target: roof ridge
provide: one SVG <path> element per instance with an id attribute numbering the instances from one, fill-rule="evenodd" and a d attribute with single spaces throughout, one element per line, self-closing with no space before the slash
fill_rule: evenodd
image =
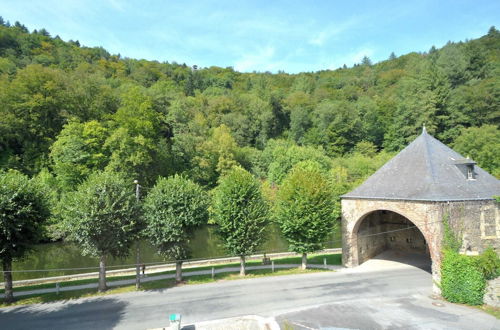
<path id="1" fill-rule="evenodd" d="M 431 153 L 429 149 L 429 144 L 428 137 L 430 136 L 427 132 L 424 125 L 423 131 L 421 135 L 424 141 L 424 145 L 425 153 L 426 163 L 429 169 L 431 176 L 433 182 L 436 182 L 436 176 L 433 165 L 432 160 Z"/>

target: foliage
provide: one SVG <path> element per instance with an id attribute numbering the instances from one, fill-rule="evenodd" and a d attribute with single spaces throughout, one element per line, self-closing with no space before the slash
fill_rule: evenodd
<path id="1" fill-rule="evenodd" d="M 43 229 L 42 225 L 49 215 L 49 210 L 47 201 L 40 186 L 34 181 L 29 179 L 24 175 L 16 171 L 10 171 L 6 172 L 0 172 L 0 258 L 2 262 L 2 267 L 4 271 L 8 271 L 12 270 L 12 261 L 23 257 L 29 252 L 33 245 L 39 241 L 42 236 Z M 8 304 L 13 301 L 12 284 L 12 273 L 4 273 L 5 281 L 5 300 Z"/>
<path id="2" fill-rule="evenodd" d="M 107 159 L 109 156 L 103 147 L 108 134 L 107 130 L 103 125 L 96 121 L 90 121 L 85 123 L 73 122 L 66 124 L 52 146 L 50 156 L 53 166 L 53 170 L 58 179 L 63 190 L 72 190 L 73 187 L 83 182 L 92 172 L 104 169 Z"/>
<path id="3" fill-rule="evenodd" d="M 146 234 L 153 245 L 157 247 L 160 255 L 178 260 L 186 259 L 190 257 L 190 252 L 188 248 L 188 244 L 196 227 L 206 223 L 208 219 L 208 197 L 201 187 L 185 177 L 176 175 L 168 178 L 160 178 L 148 194 L 144 203 L 144 215 L 147 226 Z"/>
<path id="4" fill-rule="evenodd" d="M 152 187 L 159 176 L 166 177 L 181 173 L 207 188 L 211 188 L 235 166 L 241 166 L 267 183 L 273 192 L 294 166 L 303 161 L 312 160 L 320 164 L 321 170 L 329 173 L 338 208 L 340 195 L 355 187 L 419 134 L 424 123 L 431 134 L 477 161 L 478 165 L 499 177 L 498 147 L 500 34 L 494 26 L 481 38 L 464 42 L 450 42 L 440 49 L 433 47 L 427 52 L 406 54 L 374 64 L 368 57 L 353 67 L 298 74 L 240 73 L 231 68 L 189 66 L 185 64 L 130 59 L 111 54 L 101 47 L 86 47 L 77 41 L 64 41 L 43 29 L 30 32 L 23 24 L 0 24 L 0 169 L 16 169 L 32 177 L 45 171 L 47 188 L 57 195 L 54 201 L 73 191 L 92 174 L 99 171 L 120 172 L 131 179 L 139 179 L 144 187 Z M 61 237 L 57 207 L 52 205 L 53 215 L 49 230 L 51 239 Z"/>
<path id="5" fill-rule="evenodd" d="M 500 176 L 500 131 L 496 125 L 484 125 L 480 127 L 472 127 L 462 130 L 461 135 L 457 137 L 454 144 L 454 148 L 463 155 L 469 157 L 477 162 L 479 166 L 497 176 Z"/>
<path id="6" fill-rule="evenodd" d="M 211 209 L 212 213 L 212 217 L 217 225 L 217 231 L 223 240 L 226 248 L 232 255 L 244 256 L 255 252 L 257 248 L 264 240 L 264 231 L 267 220 L 268 207 L 262 195 L 259 182 L 249 173 L 243 169 L 236 167 L 221 179 L 219 186 L 215 190 Z"/>
<path id="7" fill-rule="evenodd" d="M 48 202 L 43 191 L 35 181 L 29 179 L 24 175 L 16 171 L 0 172 L 0 259 L 5 260 L 10 260 L 21 258 L 31 250 L 29 249 L 41 239 L 43 230 L 42 225 L 49 215 Z"/>
<path id="8" fill-rule="evenodd" d="M 450 302 L 459 303 L 463 303 L 471 305 L 482 305 L 485 287 L 485 278 L 474 259 L 468 256 L 459 254 L 451 250 L 444 250 L 441 268 L 441 284 L 442 296 Z"/>
<path id="9" fill-rule="evenodd" d="M 308 166 L 300 165 L 296 166 L 285 179 L 277 194 L 277 200 L 275 212 L 275 217 L 280 226 L 283 234 L 289 243 L 290 249 L 296 252 L 303 253 L 312 252 L 322 248 L 324 242 L 330 233 L 334 230 L 336 223 L 336 219 L 334 201 L 334 197 L 331 186 L 325 175 L 320 170 L 319 165 L 311 162 Z"/>
<path id="10" fill-rule="evenodd" d="M 477 265 L 483 274 L 486 280 L 490 280 L 500 276 L 500 258 L 497 252 L 491 247 L 489 247 L 478 256 L 476 258 Z"/>
<path id="11" fill-rule="evenodd" d="M 130 247 L 134 240 L 134 235 L 141 226 L 140 211 L 135 198 L 133 184 L 122 175 L 109 172 L 96 172 L 91 175 L 80 185 L 76 191 L 68 193 L 62 201 L 62 216 L 65 222 L 65 228 L 69 235 L 69 239 L 74 241 L 80 246 L 82 254 L 97 257 L 109 255 L 116 257 L 120 257 L 128 255 Z"/>
<path id="12" fill-rule="evenodd" d="M 446 214 L 443 218 L 443 232 L 444 230 L 443 239 L 443 249 L 452 251 L 458 253 L 459 250 L 462 244 L 461 240 L 459 239 L 457 234 L 454 232 L 450 226 L 449 221 L 449 216 L 450 215 Z"/>

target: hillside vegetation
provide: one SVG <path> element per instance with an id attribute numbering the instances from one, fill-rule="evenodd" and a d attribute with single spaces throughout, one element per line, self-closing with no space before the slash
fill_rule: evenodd
<path id="1" fill-rule="evenodd" d="M 481 38 L 464 42 L 450 42 L 441 49 L 431 48 L 428 52 L 407 54 L 374 64 L 367 58 L 353 67 L 299 74 L 241 73 L 229 68 L 188 66 L 184 64 L 131 59 L 109 54 L 105 49 L 84 47 L 77 41 L 64 41 L 43 29 L 31 32 L 19 22 L 12 25 L 0 18 L 0 169 L 17 169 L 36 178 L 47 187 L 54 202 L 63 194 L 72 191 L 92 173 L 98 171 L 112 171 L 124 173 L 132 181 L 137 178 L 145 188 L 152 187 L 159 176 L 184 174 L 208 189 L 216 187 L 219 177 L 238 164 L 262 180 L 268 198 L 272 200 L 276 189 L 293 166 L 304 161 L 315 161 L 329 175 L 338 196 L 358 184 L 419 134 L 424 124 L 429 132 L 443 142 L 477 161 L 479 165 L 496 176 L 500 174 L 500 32 L 493 27 Z M 58 236 L 55 226 L 49 231 L 54 239 Z"/>

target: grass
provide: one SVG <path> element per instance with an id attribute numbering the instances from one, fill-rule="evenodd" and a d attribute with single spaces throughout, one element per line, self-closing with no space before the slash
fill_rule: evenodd
<path id="1" fill-rule="evenodd" d="M 302 274 L 327 271 L 323 269 L 311 269 L 303 270 L 296 268 L 291 269 L 280 269 L 273 272 L 269 269 L 248 270 L 246 276 L 242 277 L 238 274 L 226 273 L 216 274 L 213 280 L 211 274 L 186 277 L 182 283 L 177 284 L 174 279 L 165 279 L 142 283 L 141 291 L 145 291 L 165 289 L 180 285 L 194 285 L 226 280 L 248 279 L 269 276 L 277 276 L 297 274 Z M 86 289 L 74 291 L 62 292 L 58 295 L 55 293 L 49 293 L 18 297 L 15 302 L 9 305 L 2 302 L 0 304 L 0 308 L 10 306 L 22 305 L 40 303 L 45 303 L 63 300 L 68 300 L 91 297 L 97 297 L 136 291 L 134 285 L 123 285 L 125 286 L 109 288 L 106 292 L 100 293 L 93 289 Z"/>
<path id="2" fill-rule="evenodd" d="M 483 306 L 478 306 L 477 308 L 491 315 L 492 315 L 498 319 L 500 319 L 500 308 L 490 306 L 486 305 L 481 305 Z"/>
<path id="3" fill-rule="evenodd" d="M 327 258 L 327 265 L 341 265 L 341 254 L 324 254 L 316 255 L 312 254 L 311 256 L 308 256 L 308 263 L 313 264 L 323 264 L 323 258 Z M 40 284 L 14 287 L 14 293 L 18 292 L 49 288 L 54 288 L 56 283 L 46 283 L 44 284 Z M 218 269 L 230 267 L 239 267 L 239 263 L 228 263 L 230 264 L 225 264 L 210 266 L 206 266 L 190 268 L 184 268 L 183 271 L 186 272 L 192 271 L 211 270 L 213 268 Z M 63 281 L 59 282 L 60 287 L 64 287 L 87 284 L 97 283 L 97 278 L 90 279 Z M 273 259 L 275 264 L 301 264 L 301 257 L 287 257 L 285 258 Z M 118 276 L 107 276 L 108 282 L 131 279 L 135 279 L 135 273 L 134 275 Z M 151 274 L 148 276 L 155 276 L 169 274 L 174 274 L 176 270 L 170 270 Z M 262 265 L 261 260 L 251 260 L 245 263 L 248 266 Z M 0 293 L 4 293 L 4 289 L 0 289 Z"/>

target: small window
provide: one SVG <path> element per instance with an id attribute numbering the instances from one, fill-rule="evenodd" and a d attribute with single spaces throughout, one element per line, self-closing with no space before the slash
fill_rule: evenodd
<path id="1" fill-rule="evenodd" d="M 476 179 L 474 177 L 473 167 L 471 166 L 467 166 L 467 178 L 468 180 L 472 180 Z"/>

